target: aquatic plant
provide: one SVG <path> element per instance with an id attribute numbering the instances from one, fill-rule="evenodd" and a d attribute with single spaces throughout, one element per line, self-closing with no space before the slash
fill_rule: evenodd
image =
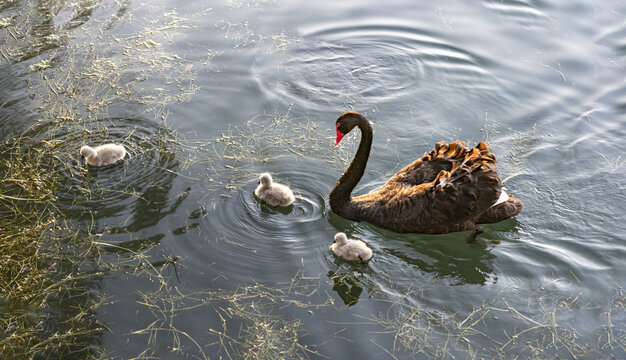
<path id="1" fill-rule="evenodd" d="M 55 357 L 70 353 L 81 354 L 85 357 L 98 357 L 101 351 L 95 347 L 85 347 L 84 343 L 91 343 L 106 329 L 105 325 L 98 322 L 95 317 L 95 310 L 105 299 L 94 289 L 92 281 L 101 275 L 88 256 L 84 256 L 85 237 L 70 227 L 55 207 L 55 186 L 61 179 L 61 169 L 57 163 L 58 154 L 55 148 L 44 143 L 34 148 L 29 133 L 19 137 L 0 144 L 0 272 L 0 335 L 0 351 L 4 356 L 23 357 Z"/>
<path id="2" fill-rule="evenodd" d="M 623 305 L 624 299 L 621 288 L 609 302 L 607 311 L 602 314 L 606 317 L 606 325 L 596 332 L 597 344 L 587 343 L 581 333 L 584 329 L 574 326 L 575 320 L 571 317 L 579 317 L 588 313 L 593 316 L 603 305 L 583 303 L 579 295 L 563 294 L 555 288 L 571 285 L 576 279 L 558 278 L 544 285 L 531 296 L 523 307 L 514 299 L 505 294 L 476 305 L 466 314 L 457 313 L 443 307 L 439 311 L 427 310 L 416 304 L 415 300 L 423 297 L 428 291 L 428 285 L 407 289 L 400 297 L 387 299 L 378 296 L 371 301 L 389 303 L 388 311 L 374 316 L 357 316 L 383 329 L 373 332 L 372 341 L 377 345 L 380 338 L 392 338 L 393 348 L 381 348 L 393 358 L 406 354 L 431 358 L 448 358 L 460 356 L 473 359 L 484 358 L 497 358 L 506 359 L 518 356 L 531 359 L 592 357 L 597 358 L 611 358 L 616 354 L 624 354 L 625 334 L 623 327 L 612 322 L 611 318 L 615 316 L 623 319 L 626 314 Z M 503 320 L 507 325 L 502 327 Z"/>
<path id="3" fill-rule="evenodd" d="M 34 120 L 16 135 L 10 134 L 0 145 L 0 293 L 0 354 L 14 358 L 58 358 L 69 356 L 80 358 L 98 358 L 103 356 L 101 336 L 108 328 L 96 320 L 96 310 L 107 302 L 100 288 L 99 279 L 105 270 L 116 268 L 115 261 L 106 262 L 97 246 L 92 245 L 92 237 L 100 238 L 103 233 L 97 235 L 89 203 L 100 196 L 123 192 L 123 196 L 136 196 L 127 189 L 103 188 L 89 179 L 88 169 L 77 160 L 76 151 L 86 139 L 112 139 L 133 143 L 134 155 L 149 145 L 151 150 L 143 163 L 173 174 L 178 166 L 183 169 L 187 163 L 184 159 L 171 160 L 173 148 L 178 142 L 166 123 L 167 113 L 163 108 L 166 103 L 188 100 L 195 90 L 193 64 L 171 53 L 159 43 L 190 26 L 187 20 L 169 12 L 125 39 L 104 34 L 126 14 L 128 4 L 115 3 L 119 10 L 103 21 L 91 21 L 93 7 L 112 5 L 89 2 L 72 3 L 44 1 L 39 3 L 26 2 L 3 5 L 0 23 L 1 61 L 31 63 L 25 90 L 33 101 Z M 138 120 L 120 131 L 120 120 L 109 115 L 129 103 L 142 104 L 152 113 L 158 125 L 138 128 Z M 147 79 L 176 89 L 156 92 L 141 85 Z M 50 19 L 63 12 L 73 15 L 58 21 L 67 21 L 67 26 L 56 26 Z M 98 39 L 98 51 L 86 37 Z M 76 223 L 84 220 L 91 225 L 80 227 Z M 16 105 L 4 102 L 0 107 Z M 103 59 L 102 51 L 111 55 Z M 142 66 L 149 60 L 150 66 Z"/>

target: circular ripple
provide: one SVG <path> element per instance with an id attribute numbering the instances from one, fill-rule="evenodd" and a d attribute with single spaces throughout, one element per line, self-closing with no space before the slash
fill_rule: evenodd
<path id="1" fill-rule="evenodd" d="M 484 67 L 486 61 L 461 48 L 452 45 L 423 30 L 407 26 L 389 25 L 357 25 L 319 29 L 304 36 L 302 41 L 283 52 L 277 52 L 257 58 L 253 66 L 253 71 L 261 89 L 271 98 L 279 99 L 287 103 L 294 102 L 316 108 L 331 106 L 343 107 L 347 104 L 362 103 L 380 103 L 404 97 L 412 97 L 421 92 L 435 91 L 432 87 L 443 86 L 451 91 L 465 91 L 470 88 L 480 91 L 493 90 L 495 97 L 499 88 L 490 74 Z"/>
<path id="2" fill-rule="evenodd" d="M 55 147 L 49 152 L 56 155 L 53 167 L 59 170 L 63 178 L 56 184 L 55 195 L 58 200 L 57 205 L 67 217 L 76 219 L 85 218 L 95 221 L 101 219 L 122 216 L 126 218 L 131 214 L 140 214 L 139 208 L 143 206 L 158 210 L 167 205 L 172 184 L 178 164 L 173 152 L 168 147 L 171 134 L 167 129 L 148 121 L 133 119 L 109 119 L 96 122 L 55 125 L 53 121 L 32 130 L 35 147 Z M 79 153 L 80 147 L 84 145 L 96 146 L 105 143 L 121 143 L 127 148 L 127 156 L 116 164 L 102 167 L 88 166 Z M 136 222 L 135 215 L 126 220 L 126 227 L 140 227 Z M 151 212 L 149 216 L 154 219 L 155 213 Z"/>
<path id="3" fill-rule="evenodd" d="M 253 276 L 257 279 L 274 276 L 283 272 L 287 264 L 300 265 L 301 259 L 317 255 L 321 242 L 319 236 L 320 226 L 324 226 L 325 206 L 323 191 L 318 190 L 324 188 L 323 182 L 317 183 L 303 175 L 289 176 L 279 173 L 273 174 L 276 179 L 288 179 L 296 195 L 296 200 L 291 206 L 276 208 L 266 205 L 252 194 L 257 184 L 256 180 L 251 181 L 230 197 L 217 203 L 215 210 L 210 212 L 206 218 L 206 223 L 199 226 L 208 228 L 203 233 L 212 233 L 216 238 L 209 238 L 209 250 L 212 258 L 219 259 L 219 266 L 228 269 L 229 278 L 238 277 L 245 278 Z M 302 188 L 305 183 L 308 188 Z"/>

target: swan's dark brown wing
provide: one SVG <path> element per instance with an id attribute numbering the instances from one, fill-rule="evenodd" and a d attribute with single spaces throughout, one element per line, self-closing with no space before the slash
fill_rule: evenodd
<path id="1" fill-rule="evenodd" d="M 518 214 L 523 208 L 521 201 L 512 197 L 507 201 L 492 208 L 500 196 L 503 187 L 496 170 L 496 161 L 488 146 L 483 142 L 470 149 L 466 148 L 464 143 L 458 141 L 450 144 L 438 143 L 433 150 L 403 169 L 377 191 L 353 198 L 351 202 L 354 219 L 367 221 L 383 228 L 402 233 L 445 233 L 468 230 L 473 230 L 477 223 L 497 222 Z"/>
<path id="2" fill-rule="evenodd" d="M 499 198 L 502 186 L 495 167 L 496 161 L 488 146 L 482 142 L 472 149 L 466 148 L 462 142 L 455 142 L 450 144 L 438 143 L 435 149 L 424 156 L 410 168 L 413 172 L 407 171 L 381 189 L 380 194 L 394 194 L 393 198 L 383 200 L 379 212 L 385 214 L 386 220 L 379 223 L 400 232 L 444 233 L 474 229 L 477 218 L 494 204 Z M 408 186 L 408 179 L 417 181 L 419 175 L 439 168 L 443 168 L 429 182 Z"/>
<path id="3" fill-rule="evenodd" d="M 450 144 L 438 143 L 434 149 L 412 164 L 408 166 L 391 179 L 379 191 L 353 198 L 353 203 L 361 209 L 360 218 L 396 232 L 445 233 L 473 229 L 477 218 L 498 200 L 502 186 L 495 167 L 496 161 L 488 146 L 481 142 L 475 148 L 467 149 L 462 142 L 455 142 Z"/>
<path id="4" fill-rule="evenodd" d="M 492 206 L 499 198 L 502 189 L 502 185 L 496 170 L 496 161 L 488 146 L 483 141 L 474 148 L 465 152 L 461 153 L 452 160 L 452 168 L 448 170 L 441 170 L 434 180 L 428 196 L 431 200 L 433 212 L 436 214 L 435 218 L 441 218 L 443 223 L 450 223 L 457 219 L 461 221 L 469 220 L 473 221 Z"/>
<path id="5" fill-rule="evenodd" d="M 448 144 L 439 141 L 432 150 L 426 153 L 419 159 L 408 165 L 391 178 L 387 183 L 397 182 L 403 185 L 419 185 L 425 183 L 432 182 L 442 170 L 451 171 L 455 163 L 461 162 L 465 159 L 465 155 L 471 150 L 466 147 L 464 142 L 458 141 Z"/>

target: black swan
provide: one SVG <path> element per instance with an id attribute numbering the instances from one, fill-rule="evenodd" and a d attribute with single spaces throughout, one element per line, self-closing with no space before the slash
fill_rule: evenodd
<path id="1" fill-rule="evenodd" d="M 333 212 L 345 218 L 358 221 L 366 221 L 381 228 L 400 233 L 420 233 L 437 234 L 470 230 L 475 230 L 474 235 L 483 231 L 478 224 L 499 222 L 519 214 L 523 208 L 523 202 L 502 190 L 502 183 L 495 168 L 496 160 L 488 146 L 483 141 L 471 149 L 466 147 L 464 142 L 458 141 L 448 144 L 442 142 L 436 143 L 435 148 L 401 170 L 391 178 L 379 189 L 368 194 L 352 197 L 351 193 L 364 174 L 372 143 L 373 133 L 370 122 L 361 114 L 351 111 L 343 114 L 336 120 L 337 143 L 356 126 L 361 130 L 361 140 L 355 157 L 330 194 L 330 206 Z"/>

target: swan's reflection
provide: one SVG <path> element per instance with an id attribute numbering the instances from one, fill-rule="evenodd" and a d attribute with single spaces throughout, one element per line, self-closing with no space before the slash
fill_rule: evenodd
<path id="1" fill-rule="evenodd" d="M 135 203 L 135 209 L 132 215 L 132 221 L 125 228 L 126 231 L 133 232 L 155 225 L 166 216 L 175 212 L 176 210 L 189 194 L 190 188 L 171 199 L 171 190 L 172 182 L 164 185 L 154 185 L 147 188 L 138 199 Z"/>
<path id="2" fill-rule="evenodd" d="M 332 290 L 336 292 L 343 301 L 345 305 L 352 306 L 357 303 L 363 290 L 363 286 L 355 273 L 351 271 L 343 273 L 336 273 L 330 270 L 327 275 L 333 282 Z"/>
<path id="3" fill-rule="evenodd" d="M 449 246 L 452 241 L 437 241 L 444 244 L 431 245 L 428 241 L 406 241 L 403 246 L 393 248 L 389 247 L 382 250 L 400 259 L 404 262 L 415 266 L 423 272 L 432 274 L 437 277 L 451 280 L 453 285 L 475 284 L 484 285 L 493 279 L 494 284 L 498 279 L 493 274 L 492 262 L 495 257 L 485 245 L 468 245 L 462 240 L 458 241 L 459 247 Z"/>
<path id="4" fill-rule="evenodd" d="M 438 278 L 450 280 L 452 285 L 476 284 L 483 285 L 497 281 L 497 277 L 494 273 L 493 263 L 495 256 L 492 252 L 493 248 L 510 232 L 517 232 L 520 223 L 514 218 L 495 224 L 484 225 L 484 234 L 479 235 L 475 243 L 466 243 L 469 231 L 438 235 L 408 234 L 400 234 L 378 228 L 365 222 L 357 222 L 346 220 L 332 213 L 327 220 L 339 231 L 343 230 L 349 233 L 353 233 L 373 246 L 375 250 L 374 259 L 375 272 L 385 271 L 393 280 L 395 274 L 403 273 L 405 277 L 407 271 L 416 271 L 406 267 L 407 264 L 422 272 L 431 274 Z M 379 260 L 384 257 L 388 259 Z"/>
<path id="5" fill-rule="evenodd" d="M 450 280 L 452 285 L 458 285 L 471 284 L 484 285 L 497 282 L 497 276 L 494 272 L 493 262 L 496 256 L 491 252 L 500 242 L 507 232 L 514 231 L 518 223 L 514 218 L 498 224 L 485 226 L 485 232 L 478 236 L 475 243 L 466 243 L 468 232 L 462 232 L 440 235 L 404 235 L 383 231 L 376 231 L 385 240 L 380 240 L 381 251 L 401 260 L 405 264 L 410 264 L 425 273 L 431 274 L 438 278 Z"/>

